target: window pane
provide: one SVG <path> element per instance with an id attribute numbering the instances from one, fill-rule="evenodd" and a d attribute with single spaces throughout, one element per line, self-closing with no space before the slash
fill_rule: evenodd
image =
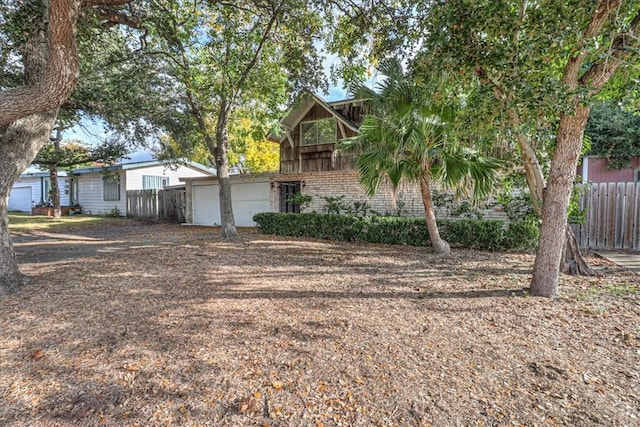
<path id="1" fill-rule="evenodd" d="M 119 179 L 115 180 L 111 178 L 112 179 L 103 179 L 103 201 L 120 201 L 120 186 Z"/>
<path id="2" fill-rule="evenodd" d="M 161 176 L 153 176 L 143 175 L 143 189 L 161 189 L 163 185 L 162 183 L 163 181 L 163 177 Z"/>
<path id="3" fill-rule="evenodd" d="M 317 130 L 314 122 L 307 123 L 301 123 L 301 141 L 302 145 L 313 145 L 317 143 Z"/>
<path id="4" fill-rule="evenodd" d="M 336 123 L 335 119 L 327 119 L 316 122 L 319 130 L 318 144 L 327 144 L 336 142 Z"/>

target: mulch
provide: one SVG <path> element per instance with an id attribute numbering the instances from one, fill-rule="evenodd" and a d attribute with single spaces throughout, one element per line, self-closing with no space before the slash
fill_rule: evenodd
<path id="1" fill-rule="evenodd" d="M 68 229 L 63 232 L 35 232 L 14 236 L 23 272 L 32 278 L 31 284 L 0 300 L 0 425 L 231 426 L 471 425 L 476 426 L 520 425 L 623 426 L 640 425 L 640 277 L 596 256 L 587 258 L 600 274 L 596 277 L 562 277 L 558 300 L 534 298 L 526 294 L 534 257 L 529 253 L 494 253 L 459 249 L 444 257 L 416 247 L 353 244 L 266 236 L 246 231 L 238 241 L 221 241 L 215 229 L 122 221 L 122 225 Z"/>

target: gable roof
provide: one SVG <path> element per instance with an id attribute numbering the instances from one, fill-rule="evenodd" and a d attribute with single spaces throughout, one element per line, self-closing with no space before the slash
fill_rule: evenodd
<path id="1" fill-rule="evenodd" d="M 73 174 L 76 175 L 106 171 L 129 170 L 157 166 L 165 166 L 171 163 L 158 160 L 152 160 L 154 161 L 149 161 L 126 163 L 118 163 L 107 166 L 101 166 L 85 168 L 81 168 L 73 170 Z M 176 161 L 176 163 L 181 164 L 211 175 L 217 174 L 215 170 L 199 163 L 186 159 L 181 159 Z"/>
<path id="2" fill-rule="evenodd" d="M 327 102 L 315 94 L 311 93 L 305 93 L 292 105 L 294 105 L 280 122 L 282 129 L 282 134 L 270 133 L 267 138 L 268 140 L 281 143 L 290 136 L 289 132 L 294 129 L 315 104 L 319 105 L 327 111 L 337 120 L 345 126 L 355 132 L 359 131 L 358 126 L 349 119 L 332 107 L 332 104 L 336 105 L 349 101 L 337 101 L 330 103 Z"/>

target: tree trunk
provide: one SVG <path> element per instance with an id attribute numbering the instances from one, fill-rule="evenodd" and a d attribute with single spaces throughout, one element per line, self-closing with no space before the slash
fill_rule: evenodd
<path id="1" fill-rule="evenodd" d="M 56 165 L 52 165 L 49 170 L 50 174 L 51 192 L 51 196 L 53 208 L 53 217 L 57 219 L 61 218 L 60 196 L 57 166 Z M 60 150 L 60 143 L 62 139 L 62 129 L 57 127 L 55 138 L 53 142 L 55 151 L 57 154 Z"/>
<path id="2" fill-rule="evenodd" d="M 59 189 L 58 172 L 56 168 L 52 167 L 49 171 L 50 176 L 51 190 L 51 197 L 53 209 L 53 217 L 57 219 L 61 218 L 60 196 Z"/>
<path id="3" fill-rule="evenodd" d="M 450 247 L 448 243 L 440 237 L 435 215 L 433 208 L 433 204 L 431 194 L 429 177 L 423 174 L 420 179 L 420 184 L 421 194 L 425 212 L 425 217 L 431 243 L 434 252 L 440 254 L 446 254 L 450 252 Z"/>
<path id="4" fill-rule="evenodd" d="M 24 116 L 0 128 L 0 294 L 10 293 L 26 282 L 26 278 L 20 273 L 8 230 L 8 195 L 11 188 L 22 172 L 28 167 L 44 144 L 49 141 L 57 115 L 57 103 L 52 101 L 50 111 Z M 29 88 L 47 76 L 48 50 L 48 42 L 43 31 L 39 32 L 28 39 L 25 47 L 23 56 L 25 87 Z M 73 32 L 74 28 L 68 30 Z"/>
<path id="5" fill-rule="evenodd" d="M 588 276 L 595 275 L 593 271 L 588 265 L 585 259 L 579 249 L 578 243 L 575 235 L 569 224 L 567 224 L 566 231 L 565 242 L 560 269 L 562 273 L 570 275 L 577 275 Z"/>
<path id="6" fill-rule="evenodd" d="M 542 206 L 544 183 L 544 176 L 536 153 L 526 136 L 520 132 L 522 125 L 519 117 L 516 111 L 512 108 L 507 110 L 512 125 L 516 133 L 516 137 L 523 161 L 526 179 L 529 189 L 534 210 L 539 217 L 542 216 Z"/>
<path id="7" fill-rule="evenodd" d="M 526 180 L 528 185 L 532 200 L 534 211 L 538 217 L 542 217 L 543 211 L 543 193 L 545 185 L 542 169 L 539 162 L 536 154 L 525 135 L 518 133 L 517 139 L 524 165 Z M 589 267 L 585 259 L 580 250 L 575 237 L 569 225 L 567 223 L 566 232 L 565 245 L 563 249 L 563 258 L 561 268 L 561 272 L 565 274 L 576 275 L 593 275 L 593 271 Z M 509 109 L 509 115 L 514 129 L 518 130 L 521 125 L 519 118 L 515 110 Z"/>
<path id="8" fill-rule="evenodd" d="M 590 111 L 590 106 L 577 107 L 573 116 L 563 115 L 560 119 L 555 150 L 543 199 L 543 213 L 539 244 L 537 250 L 531 286 L 531 293 L 536 296 L 555 297 L 558 293 L 557 285 L 566 233 L 568 213 L 568 208 L 576 173 L 576 169 L 582 145 L 585 125 Z"/>
<path id="9" fill-rule="evenodd" d="M 222 234 L 223 239 L 233 239 L 239 237 L 235 224 L 233 212 L 231 188 L 227 151 L 228 149 L 228 132 L 227 127 L 229 116 L 229 106 L 222 102 L 217 122 L 216 133 L 216 150 L 215 154 L 216 166 L 216 170 L 218 179 Z"/>
<path id="10" fill-rule="evenodd" d="M 51 135 L 57 114 L 57 109 L 50 112 L 31 116 L 21 119 L 11 124 L 0 137 L 0 294 L 10 293 L 26 282 L 25 277 L 20 273 L 10 238 L 8 227 L 8 196 L 12 186 L 22 173 L 33 160 L 38 152 Z"/>
<path id="11" fill-rule="evenodd" d="M 20 273 L 17 261 L 11 240 L 8 225 L 9 225 L 7 212 L 8 208 L 8 191 L 4 188 L 0 188 L 0 295 L 8 294 L 15 291 L 22 285 L 28 283 L 28 279 Z"/>

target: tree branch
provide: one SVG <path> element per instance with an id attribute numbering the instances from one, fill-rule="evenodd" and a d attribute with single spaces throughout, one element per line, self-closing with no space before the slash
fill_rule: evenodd
<path id="1" fill-rule="evenodd" d="M 87 8 L 101 6 L 121 6 L 126 5 L 131 3 L 136 0 L 83 0 L 81 7 L 83 8 Z"/>
<path id="2" fill-rule="evenodd" d="M 271 17 L 267 25 L 253 57 L 244 69 L 236 88 L 228 104 L 231 105 L 235 102 L 235 99 L 241 91 L 243 86 L 251 71 L 258 61 L 262 50 L 271 32 L 271 30 L 275 24 L 280 13 L 281 3 L 273 12 Z"/>
<path id="3" fill-rule="evenodd" d="M 639 10 L 630 23 L 629 31 L 625 33 L 619 34 L 613 40 L 609 49 L 609 55 L 599 61 L 592 63 L 579 79 L 581 85 L 591 88 L 590 94 L 593 94 L 600 90 L 611 77 L 622 63 L 625 57 L 631 54 L 632 47 L 637 47 L 639 43 L 640 19 L 640 12 Z"/>
<path id="4" fill-rule="evenodd" d="M 589 52 L 587 48 L 587 43 L 599 33 L 611 13 L 615 10 L 622 4 L 623 0 L 600 0 L 600 1 L 590 21 L 582 35 L 581 42 L 577 47 L 577 51 L 567 62 L 562 79 L 563 83 L 567 84 L 570 88 L 575 89 L 578 84 L 578 74 L 583 63 Z"/>
<path id="5" fill-rule="evenodd" d="M 47 37 L 49 44 L 47 65 L 43 76 L 31 84 L 10 89 L 0 92 L 0 129 L 21 118 L 34 114 L 55 109 L 59 106 L 69 97 L 77 82 L 79 69 L 75 33 L 79 2 L 75 0 L 51 0 L 49 4 Z"/>
<path id="6" fill-rule="evenodd" d="M 140 23 L 135 19 L 133 17 L 121 12 L 108 9 L 104 9 L 100 8 L 97 11 L 99 17 L 106 23 L 108 27 L 119 25 L 124 25 L 134 29 L 140 29 Z"/>

